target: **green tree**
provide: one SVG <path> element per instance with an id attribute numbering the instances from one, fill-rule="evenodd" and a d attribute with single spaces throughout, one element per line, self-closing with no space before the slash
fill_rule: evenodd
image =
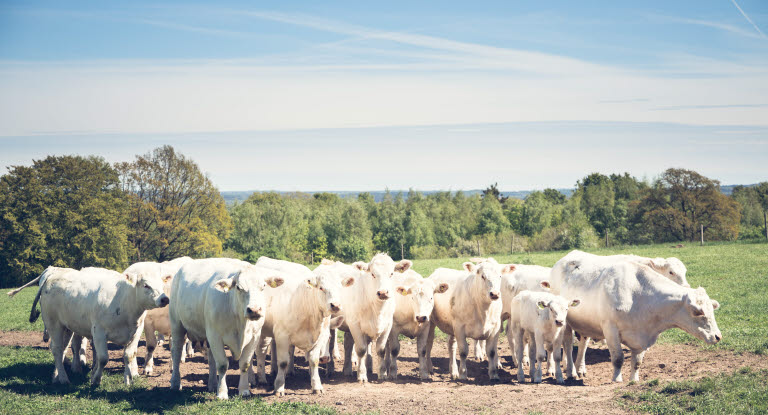
<path id="1" fill-rule="evenodd" d="M 565 195 L 559 191 L 551 188 L 543 189 L 543 195 L 551 204 L 556 205 L 561 205 L 565 203 L 567 199 Z"/>
<path id="2" fill-rule="evenodd" d="M 755 186 L 755 190 L 757 194 L 760 205 L 763 211 L 763 220 L 765 235 L 766 239 L 768 239 L 768 182 L 761 182 Z"/>
<path id="3" fill-rule="evenodd" d="M 479 235 L 498 234 L 510 228 L 509 221 L 505 216 L 501 205 L 496 198 L 491 198 L 485 197 L 482 202 L 481 209 L 479 213 L 478 225 L 475 234 Z"/>
<path id="4" fill-rule="evenodd" d="M 609 177 L 598 173 L 593 173 L 577 183 L 577 188 L 576 192 L 581 198 L 581 203 L 580 208 L 586 215 L 590 223 L 601 236 L 605 236 L 607 230 L 615 228 L 617 224 L 614 214 L 615 200 L 614 184 Z"/>
<path id="5" fill-rule="evenodd" d="M 24 282 L 32 275 L 39 274 L 49 265 L 63 266 L 77 268 L 92 266 L 120 269 L 125 268 L 131 248 L 127 238 L 127 207 L 119 184 L 117 172 L 100 157 L 50 156 L 42 160 L 33 161 L 33 166 L 12 166 L 8 173 L 0 178 L 0 285 L 7 286 Z"/>
<path id="6" fill-rule="evenodd" d="M 130 240 L 136 248 L 137 260 L 163 261 L 184 255 L 197 256 L 211 256 L 222 252 L 222 244 L 230 231 L 231 223 L 223 198 L 207 176 L 202 173 L 196 163 L 175 151 L 173 147 L 165 145 L 137 158 L 133 163 L 120 163 L 116 166 L 120 172 L 122 185 L 128 197 L 130 209 Z"/>

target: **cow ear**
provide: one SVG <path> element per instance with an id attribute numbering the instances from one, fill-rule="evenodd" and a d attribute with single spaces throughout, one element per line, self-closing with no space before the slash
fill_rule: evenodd
<path id="1" fill-rule="evenodd" d="M 276 288 L 280 286 L 284 283 L 284 279 L 281 277 L 274 276 L 276 277 L 270 277 L 266 279 L 266 282 L 268 286 L 272 288 Z"/>
<path id="2" fill-rule="evenodd" d="M 405 272 L 412 267 L 412 261 L 405 259 L 399 262 L 395 267 L 395 271 L 401 273 Z"/>
<path id="3" fill-rule="evenodd" d="M 334 263 L 334 261 L 324 258 L 322 258 L 321 263 L 321 265 L 333 265 Z"/>
<path id="4" fill-rule="evenodd" d="M 138 276 L 137 274 L 129 273 L 125 273 L 124 276 L 127 282 L 131 285 L 135 286 L 138 280 Z"/>
<path id="5" fill-rule="evenodd" d="M 344 317 L 343 315 L 332 318 L 330 321 L 330 325 L 329 329 L 332 330 L 339 328 L 343 323 L 344 321 Z"/>
<path id="6" fill-rule="evenodd" d="M 475 271 L 476 268 L 474 263 L 470 262 L 464 262 L 463 264 L 463 268 L 470 273 Z"/>
<path id="7" fill-rule="evenodd" d="M 225 293 L 229 291 L 232 287 L 234 284 L 234 279 L 232 278 L 228 278 L 217 281 L 214 286 L 217 290 L 218 290 Z"/>
<path id="8" fill-rule="evenodd" d="M 551 288 L 551 284 L 547 281 L 545 280 L 540 282 L 540 285 L 542 288 L 549 289 Z"/>
<path id="9" fill-rule="evenodd" d="M 704 311 L 697 305 L 693 299 L 690 294 L 686 294 L 683 298 L 683 303 L 685 306 L 694 317 L 696 317 L 704 315 Z"/>
<path id="10" fill-rule="evenodd" d="M 167 283 L 168 282 L 173 278 L 173 275 L 170 275 L 170 274 L 163 277 L 162 278 L 163 283 Z"/>
<path id="11" fill-rule="evenodd" d="M 658 257 L 650 260 L 652 267 L 657 269 L 661 269 L 665 266 L 667 261 L 664 258 Z"/>
<path id="12" fill-rule="evenodd" d="M 544 301 L 538 301 L 537 304 L 538 308 L 543 310 L 543 309 L 547 308 L 547 306 Z"/>
<path id="13" fill-rule="evenodd" d="M 316 288 L 317 286 L 317 281 L 316 277 L 313 276 L 306 279 L 307 286 L 311 288 Z"/>
<path id="14" fill-rule="evenodd" d="M 576 307 L 580 305 L 580 301 L 579 299 L 575 299 L 570 303 L 570 307 Z"/>
<path id="15" fill-rule="evenodd" d="M 719 302 L 715 300 L 711 300 L 712 305 L 714 310 L 715 310 L 719 309 L 720 305 L 720 303 Z"/>
<path id="16" fill-rule="evenodd" d="M 396 289 L 396 291 L 400 294 L 404 296 L 408 295 L 410 293 L 410 289 L 406 289 L 406 288 L 402 286 L 398 286 Z"/>
<path id="17" fill-rule="evenodd" d="M 353 277 L 347 277 L 341 281 L 342 286 L 344 287 L 348 287 L 354 284 L 355 280 L 355 278 Z"/>
<path id="18" fill-rule="evenodd" d="M 515 271 L 516 267 L 514 264 L 507 264 L 502 270 L 502 274 L 506 274 L 511 273 Z"/>
<path id="19" fill-rule="evenodd" d="M 364 271 L 362 272 L 368 271 L 369 268 L 367 263 L 360 261 L 358 261 L 352 264 L 352 265 L 360 271 Z"/>
<path id="20" fill-rule="evenodd" d="M 440 283 L 436 288 L 434 292 L 437 293 L 444 293 L 449 289 L 449 285 L 446 283 Z"/>
<path id="21" fill-rule="evenodd" d="M 477 257 L 470 258 L 470 261 L 476 263 L 484 262 L 487 259 L 485 258 L 478 257 Z"/>

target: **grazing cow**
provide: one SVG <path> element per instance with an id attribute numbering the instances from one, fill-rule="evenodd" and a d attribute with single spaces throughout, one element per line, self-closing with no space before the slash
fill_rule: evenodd
<path id="1" fill-rule="evenodd" d="M 563 343 L 563 337 L 566 333 L 565 326 L 569 307 L 577 307 L 580 302 L 577 298 L 569 303 L 562 297 L 546 292 L 536 292 L 524 290 L 512 299 L 509 310 L 509 315 L 508 331 L 515 340 L 515 347 L 514 352 L 518 362 L 522 362 L 524 350 L 523 341 L 525 335 L 531 340 L 529 355 L 531 361 L 530 368 L 531 382 L 540 383 L 542 379 L 542 363 L 547 357 L 547 350 L 554 359 L 554 367 L 556 371 L 556 381 L 560 384 L 564 383 L 562 371 L 560 365 L 562 358 L 561 348 Z M 525 382 L 523 366 L 518 364 L 518 382 Z"/>
<path id="2" fill-rule="evenodd" d="M 649 267 L 636 262 L 618 262 L 606 264 L 585 260 L 575 260 L 566 256 L 553 267 L 551 279 L 552 291 L 569 300 L 580 298 L 585 304 L 569 312 L 567 321 L 568 331 L 575 330 L 582 336 L 606 339 L 614 369 L 613 382 L 622 382 L 621 368 L 623 363 L 622 343 L 630 348 L 632 359 L 632 381 L 639 381 L 639 369 L 646 350 L 653 345 L 661 332 L 671 328 L 679 328 L 710 344 L 720 342 L 722 335 L 715 320 L 714 310 L 719 308 L 719 303 L 709 298 L 704 288 L 694 289 L 678 285 Z M 572 336 L 565 335 L 564 345 L 567 355 L 567 377 L 576 377 L 572 356 Z"/>
<path id="3" fill-rule="evenodd" d="M 379 359 L 378 380 L 383 381 L 386 377 L 387 368 L 385 358 L 387 340 L 392 327 L 395 304 L 392 280 L 395 272 L 406 272 L 413 263 L 407 259 L 396 263 L 387 254 L 379 253 L 373 257 L 369 263 L 357 262 L 351 266 L 338 262 L 331 264 L 325 262 L 316 268 L 315 272 L 326 269 L 341 278 L 355 276 L 355 285 L 342 289 L 342 302 L 344 322 L 341 328 L 345 333 L 344 345 L 345 353 L 343 374 L 352 377 L 352 366 L 351 357 L 353 345 L 358 358 L 357 375 L 358 383 L 368 383 L 367 369 L 372 363 L 372 359 L 366 357 L 370 343 L 376 341 L 375 349 Z"/>
<path id="4" fill-rule="evenodd" d="M 490 380 L 498 380 L 498 358 L 497 345 L 501 324 L 502 303 L 501 298 L 501 274 L 514 272 L 515 265 L 501 265 L 491 258 L 489 258 L 477 265 L 470 262 L 463 263 L 464 271 L 441 268 L 435 270 L 429 278 L 437 285 L 444 283 L 449 284 L 449 290 L 443 295 L 436 297 L 430 330 L 433 334 L 435 325 L 449 335 L 449 369 L 453 379 L 467 380 L 466 365 L 468 350 L 467 337 L 479 340 L 488 340 L 486 347 L 488 358 L 488 372 Z M 434 335 L 429 334 L 427 360 L 430 367 L 432 342 Z M 460 366 L 456 367 L 456 342 L 458 342 Z"/>
<path id="5" fill-rule="evenodd" d="M 159 277 L 129 274 L 122 274 L 109 270 L 97 268 L 86 268 L 79 271 L 72 270 L 47 276 L 44 280 L 33 303 L 30 322 L 34 322 L 40 314 L 35 309 L 36 303 L 40 301 L 43 318 L 51 336 L 51 349 L 55 362 L 53 382 L 70 383 L 63 365 L 64 352 L 71 339 L 74 356 L 79 356 L 82 337 L 89 338 L 93 343 L 95 367 L 91 375 L 91 383 L 95 386 L 100 383 L 103 370 L 109 360 L 107 341 L 124 346 L 125 382 L 130 385 L 133 374 L 129 365 L 135 355 L 143 324 L 143 315 L 146 310 L 167 305 L 169 300 L 163 289 L 163 282 Z M 72 368 L 75 373 L 80 370 L 81 359 L 73 358 Z"/>
<path id="6" fill-rule="evenodd" d="M 239 362 L 240 376 L 238 391 L 241 396 L 250 396 L 249 370 L 253 353 L 258 342 L 267 308 L 263 291 L 268 287 L 275 288 L 283 284 L 283 278 L 273 276 L 273 271 L 257 267 L 247 262 L 225 258 L 192 260 L 184 264 L 173 279 L 169 313 L 171 325 L 171 347 L 173 371 L 170 384 L 172 390 L 181 390 L 180 363 L 185 335 L 195 342 L 207 341 L 208 347 L 209 375 L 208 391 L 218 390 L 217 398 L 228 399 L 226 373 L 229 363 L 224 346 L 229 348 L 232 355 Z"/>
<path id="7" fill-rule="evenodd" d="M 570 261 L 580 261 L 584 264 L 603 265 L 619 262 L 631 261 L 640 263 L 649 267 L 661 275 L 682 286 L 691 288 L 686 279 L 687 268 L 679 259 L 673 257 L 665 259 L 663 258 L 650 258 L 633 255 L 619 255 L 601 256 L 577 250 L 573 250 L 562 259 L 566 258 Z M 592 337 L 579 335 L 579 339 L 577 355 L 575 363 L 579 377 L 585 377 L 587 373 L 587 369 L 585 363 L 585 355 Z"/>
<path id="8" fill-rule="evenodd" d="M 434 305 L 434 295 L 445 293 L 449 287 L 447 283 L 436 284 L 432 281 L 424 278 L 410 268 L 406 273 L 396 273 L 392 281 L 397 287 L 397 292 L 402 295 L 395 296 L 396 305 L 393 317 L 393 326 L 390 332 L 387 347 L 386 360 L 388 368 L 389 380 L 397 380 L 397 358 L 400 348 L 399 335 L 404 335 L 410 338 L 416 338 L 421 379 L 430 380 L 430 369 L 427 365 L 427 342 L 431 317 Z"/>
<path id="9" fill-rule="evenodd" d="M 339 313 L 342 308 L 340 296 L 342 288 L 351 286 L 355 281 L 354 277 L 348 277 L 341 281 L 329 270 L 320 270 L 315 272 L 295 274 L 284 272 L 279 273 L 286 282 L 280 287 L 265 293 L 268 310 L 265 318 L 259 347 L 257 347 L 257 355 L 259 382 L 266 383 L 265 363 L 266 339 L 272 337 L 273 361 L 279 363 L 274 385 L 275 395 L 285 396 L 285 377 L 288 365 L 292 363 L 291 355 L 294 347 L 304 350 L 308 359 L 312 393 L 323 393 L 318 367 L 319 363 L 327 363 L 330 358 L 328 347 L 330 330 L 338 327 L 343 322 L 344 316 L 331 318 L 331 313 Z"/>
<path id="10" fill-rule="evenodd" d="M 170 331 L 169 308 L 163 307 L 147 311 L 144 318 L 144 333 L 146 344 L 145 374 L 149 375 L 153 373 L 154 363 L 153 358 L 154 352 L 158 344 L 158 337 L 162 339 L 166 336 L 170 336 Z M 124 272 L 127 273 L 140 273 L 143 275 L 155 275 L 160 277 L 164 282 L 164 292 L 170 297 L 171 283 L 172 279 L 182 265 L 193 260 L 189 257 L 181 257 L 173 260 L 167 261 L 161 263 L 151 262 L 137 262 L 128 267 Z M 190 341 L 187 341 L 183 351 L 181 361 L 184 362 L 187 354 L 192 354 L 194 350 Z M 138 372 L 135 356 L 131 363 L 131 369 L 135 376 Z M 156 336 L 156 332 L 160 335 Z"/>

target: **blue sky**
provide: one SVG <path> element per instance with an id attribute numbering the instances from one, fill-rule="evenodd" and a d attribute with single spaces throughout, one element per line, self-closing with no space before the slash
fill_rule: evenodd
<path id="1" fill-rule="evenodd" d="M 535 1 L 473 2 L 215 2 L 5 2 L 0 3 L 0 165 L 26 164 L 47 154 L 99 154 L 111 161 L 122 161 L 166 143 L 193 157 L 222 190 L 273 189 L 287 190 L 470 189 L 496 182 L 505 190 L 572 186 L 577 179 L 593 171 L 608 173 L 624 171 L 651 179 L 669 166 L 691 168 L 725 183 L 751 183 L 768 178 L 768 2 L 752 0 L 612 2 Z"/>

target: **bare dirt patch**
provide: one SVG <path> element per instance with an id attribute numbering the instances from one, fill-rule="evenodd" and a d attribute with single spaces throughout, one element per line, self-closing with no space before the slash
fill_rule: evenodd
<path id="1" fill-rule="evenodd" d="M 415 343 L 402 342 L 399 364 L 399 377 L 397 381 L 378 383 L 376 375 L 369 375 L 370 383 L 363 386 L 341 374 L 341 362 L 337 362 L 337 371 L 330 380 L 323 378 L 325 394 L 315 396 L 311 393 L 307 365 L 302 353 L 297 351 L 296 375 L 288 378 L 286 385 L 287 397 L 277 398 L 271 392 L 271 385 L 252 388 L 252 392 L 260 396 L 267 402 L 281 400 L 298 401 L 332 407 L 342 412 L 358 412 L 377 411 L 383 414 L 396 414 L 525 413 L 531 411 L 541 411 L 546 413 L 601 414 L 624 413 L 615 403 L 616 390 L 628 386 L 610 383 L 612 371 L 608 350 L 599 343 L 587 353 L 588 376 L 585 380 L 567 381 L 565 385 L 557 385 L 552 378 L 545 378 L 542 384 L 521 384 L 516 381 L 516 369 L 511 369 L 510 350 L 506 342 L 500 340 L 500 352 L 505 369 L 500 371 L 501 383 L 493 383 L 488 380 L 486 362 L 468 361 L 469 382 L 451 381 L 448 372 L 447 346 L 445 342 L 436 342 L 433 354 L 435 373 L 431 382 L 421 382 L 418 378 L 418 362 Z M 726 351 L 703 351 L 693 345 L 666 344 L 653 346 L 646 354 L 641 374 L 641 381 L 656 379 L 664 381 L 698 378 L 723 372 L 731 372 L 741 367 L 766 368 L 768 364 L 763 357 L 752 354 L 739 355 Z M 183 388 L 205 391 L 208 373 L 206 357 L 198 353 L 181 366 Z M 170 353 L 167 342 L 155 352 L 155 373 L 146 379 L 152 387 L 168 388 L 170 379 Z M 42 340 L 42 334 L 35 332 L 0 332 L 0 346 L 49 347 Z M 122 372 L 123 368 L 121 349 L 110 345 L 110 361 L 107 369 L 111 372 Z M 237 362 L 231 362 L 227 381 L 231 396 L 237 395 Z M 146 353 L 143 340 L 139 348 L 139 364 L 143 367 L 143 357 Z M 629 377 L 629 354 L 627 350 L 624 371 L 625 379 Z M 90 349 L 87 357 L 91 361 Z"/>

